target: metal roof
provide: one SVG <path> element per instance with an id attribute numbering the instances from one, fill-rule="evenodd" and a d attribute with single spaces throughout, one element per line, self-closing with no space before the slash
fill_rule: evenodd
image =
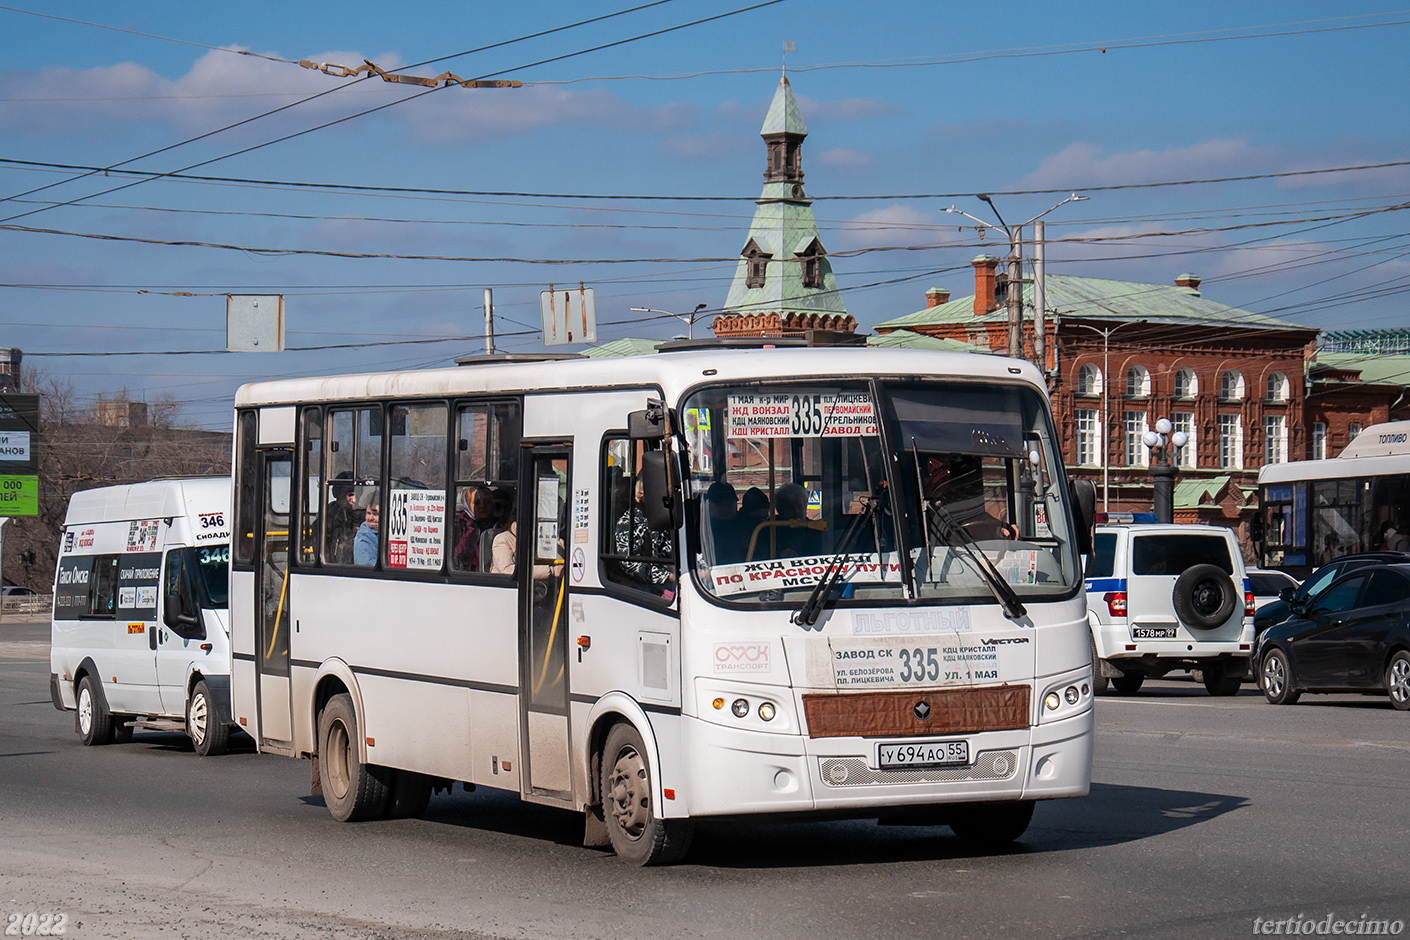
<path id="1" fill-rule="evenodd" d="M 1139 320 L 1176 325 L 1209 326 L 1235 326 L 1243 328 L 1316 330 L 1310 327 L 1229 306 L 1203 297 L 1198 290 L 1186 287 L 1069 275 L 1050 275 L 1046 277 L 1045 306 L 1060 316 L 1106 320 Z M 973 314 L 973 294 L 877 324 L 877 328 L 901 328 L 950 323 L 984 322 L 988 318 L 1007 319 L 1007 311 L 1003 306 L 978 318 Z M 1026 278 L 1023 284 L 1025 306 L 1032 305 L 1032 281 Z"/>

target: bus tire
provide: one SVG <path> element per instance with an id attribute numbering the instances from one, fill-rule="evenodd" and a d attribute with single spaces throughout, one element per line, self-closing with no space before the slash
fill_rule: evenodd
<path id="1" fill-rule="evenodd" d="M 689 849 L 693 828 L 690 820 L 667 820 L 656 816 L 653 806 L 653 781 L 644 743 L 639 733 L 630 724 L 618 723 L 608 733 L 601 762 L 601 789 L 604 820 L 614 852 L 625 862 L 634 866 L 671 864 L 682 859 Z"/>
<path id="2" fill-rule="evenodd" d="M 387 802 L 386 772 L 382 768 L 362 764 L 359 751 L 360 732 L 351 696 L 345 692 L 331 697 L 319 715 L 318 730 L 320 776 L 325 804 L 334 818 L 345 822 L 375 818 L 381 815 Z"/>
<path id="3" fill-rule="evenodd" d="M 76 692 L 76 727 L 85 746 L 96 746 L 110 743 L 113 738 L 113 722 L 104 697 L 91 675 L 84 675 L 79 681 Z"/>
<path id="4" fill-rule="evenodd" d="M 399 769 L 391 771 L 384 817 L 389 819 L 402 818 L 418 818 L 425 812 L 432 794 L 432 779 L 427 775 Z"/>
<path id="5" fill-rule="evenodd" d="M 227 751 L 229 727 L 219 720 L 219 713 L 212 703 L 208 684 L 201 679 L 193 689 L 187 706 L 186 729 L 196 754 L 202 757 L 222 755 Z"/>
<path id="6" fill-rule="evenodd" d="M 1102 695 L 1107 692 L 1109 683 L 1108 677 L 1102 675 L 1101 668 L 1102 662 L 1098 654 L 1094 637 L 1091 641 L 1091 650 L 1093 673 L 1092 687 L 1094 695 Z"/>
<path id="7" fill-rule="evenodd" d="M 1010 802 L 987 802 L 954 807 L 948 826 L 963 843 L 979 846 L 993 846 L 1015 841 L 1023 835 L 1032 820 L 1034 801 L 1014 801 Z"/>

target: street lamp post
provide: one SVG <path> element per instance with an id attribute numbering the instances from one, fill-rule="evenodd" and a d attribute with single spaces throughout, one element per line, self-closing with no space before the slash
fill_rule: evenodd
<path id="1" fill-rule="evenodd" d="M 707 303 L 699 303 L 690 314 L 680 314 L 652 308 L 629 308 L 633 312 L 648 312 L 676 318 L 688 324 L 688 338 L 693 340 L 693 331 L 694 323 L 700 311 L 707 307 Z"/>
<path id="2" fill-rule="evenodd" d="M 1003 232 L 1009 241 L 1010 251 L 1008 262 L 1009 289 L 1007 299 L 1009 326 L 1008 355 L 1013 358 L 1022 358 L 1022 279 L 1021 275 L 1022 253 L 1022 231 L 1025 226 L 1032 224 L 1063 205 L 1076 201 L 1086 201 L 1089 197 L 1073 194 L 1025 222 L 1012 227 L 1005 223 L 991 197 L 986 194 L 976 194 L 977 198 L 989 205 L 999 222 L 997 226 L 952 206 L 943 211 L 960 214 L 988 228 Z M 1045 363 L 1038 362 L 1039 369 L 1044 371 Z"/>
<path id="3" fill-rule="evenodd" d="M 1177 469 L 1168 460 L 1170 448 L 1179 449 L 1188 443 L 1188 436 L 1182 431 L 1171 432 L 1173 424 L 1165 417 L 1157 421 L 1155 430 L 1147 431 L 1143 436 L 1143 443 L 1152 450 L 1153 457 L 1150 470 L 1153 484 L 1153 506 L 1158 522 L 1168 524 L 1173 522 L 1173 487 Z"/>
<path id="4" fill-rule="evenodd" d="M 1110 440 L 1109 411 L 1109 387 L 1110 381 L 1109 358 L 1109 341 L 1112 334 L 1125 327 L 1148 323 L 1145 319 L 1126 321 L 1104 329 L 1081 323 L 1069 323 L 1070 326 L 1092 330 L 1103 337 L 1102 401 L 1102 446 L 1101 450 L 1102 470 L 1102 486 L 1103 512 L 1109 512 L 1109 444 Z"/>

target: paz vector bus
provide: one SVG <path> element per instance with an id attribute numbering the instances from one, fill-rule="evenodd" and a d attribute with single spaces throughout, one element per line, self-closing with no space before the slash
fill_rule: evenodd
<path id="1" fill-rule="evenodd" d="M 766 342 L 747 348 L 687 341 L 638 359 L 476 357 L 455 368 L 262 382 L 241 387 L 235 402 L 235 516 L 230 588 L 234 719 L 268 752 L 316 760 L 315 781 L 338 820 L 420 815 L 434 791 L 459 781 L 517 792 L 522 799 L 584 813 L 586 845 L 609 845 L 629 864 L 667 863 L 686 853 L 694 819 L 752 814 L 852 816 L 948 827 L 968 842 L 1012 841 L 1026 830 L 1036 801 L 1087 794 L 1093 753 L 1092 661 L 1079 558 L 1091 514 L 1074 509 L 1041 376 L 1031 365 L 999 357 Z"/>

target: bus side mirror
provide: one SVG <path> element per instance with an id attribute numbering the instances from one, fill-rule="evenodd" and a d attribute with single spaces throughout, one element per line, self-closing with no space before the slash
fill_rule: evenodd
<path id="1" fill-rule="evenodd" d="M 629 413 L 627 426 L 629 437 L 634 440 L 660 440 L 667 436 L 667 412 L 663 402 L 649 399 L 647 408 Z"/>
<path id="2" fill-rule="evenodd" d="M 670 481 L 668 470 L 668 454 L 662 450 L 644 452 L 639 476 L 643 493 L 643 508 L 649 528 L 653 531 L 673 531 L 677 526 L 676 516 L 679 503 Z"/>
<path id="3" fill-rule="evenodd" d="M 181 595 L 177 593 L 170 593 L 165 596 L 165 602 L 163 618 L 164 623 L 178 633 L 182 633 L 183 628 L 199 624 L 197 617 L 184 611 Z"/>
<path id="4" fill-rule="evenodd" d="M 1075 540 L 1079 554 L 1090 555 L 1092 550 L 1096 500 L 1096 487 L 1091 481 L 1083 479 L 1069 480 L 1069 494 L 1071 499 L 1074 520 L 1076 525 Z"/>

